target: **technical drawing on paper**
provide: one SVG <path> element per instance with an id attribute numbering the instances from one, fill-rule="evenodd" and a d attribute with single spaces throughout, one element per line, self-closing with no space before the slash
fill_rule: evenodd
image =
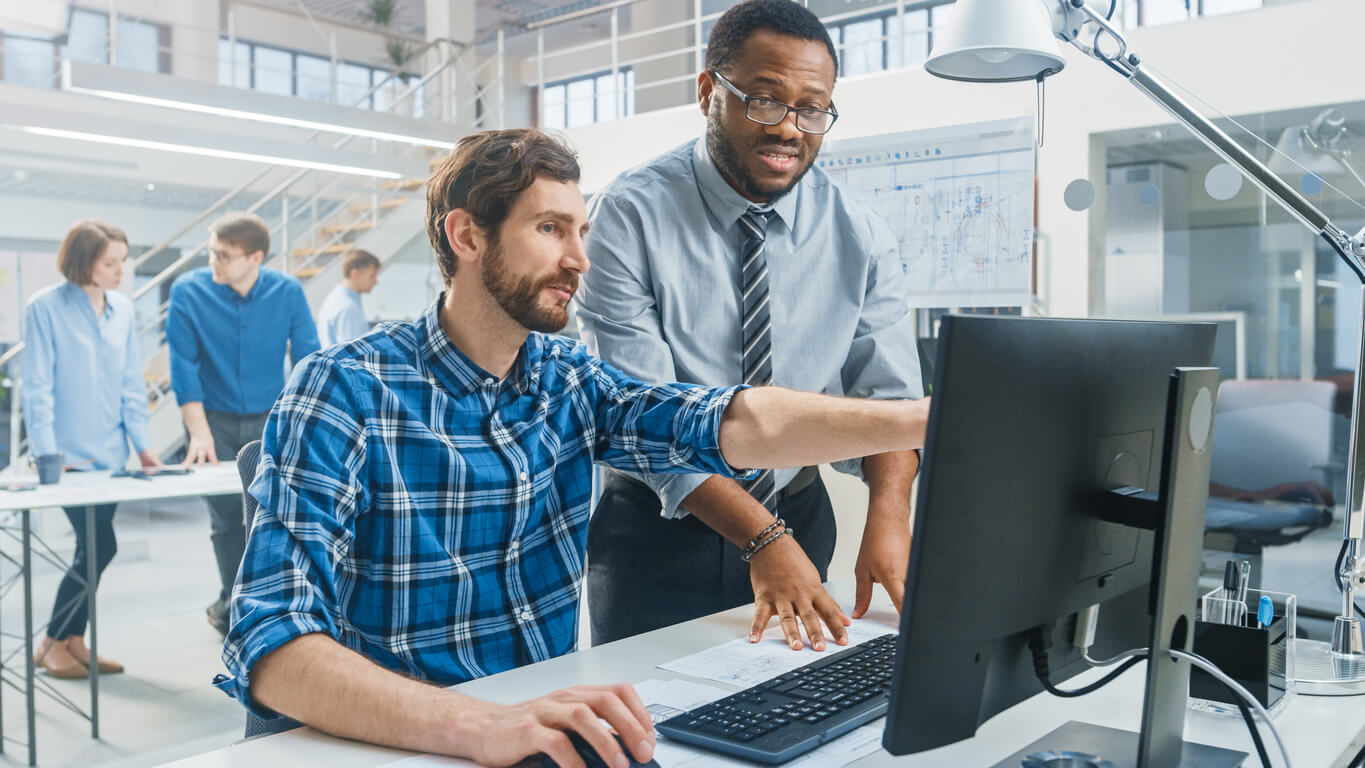
<path id="1" fill-rule="evenodd" d="M 1032 118 L 1014 119 L 845 140 L 829 143 L 817 162 L 826 173 L 886 220 L 898 241 L 901 264 L 909 282 L 908 301 L 914 307 L 958 307 L 1023 306 L 1030 301 L 1032 270 L 1035 152 Z"/>

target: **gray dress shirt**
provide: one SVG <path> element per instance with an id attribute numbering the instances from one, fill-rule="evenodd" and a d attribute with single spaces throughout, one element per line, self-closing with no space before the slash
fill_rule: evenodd
<path id="1" fill-rule="evenodd" d="M 739 218 L 751 204 L 729 186 L 711 160 L 703 139 L 687 143 L 619 176 L 592 201 L 587 249 L 591 264 L 576 298 L 580 333 L 592 352 L 629 374 L 649 382 L 687 382 L 719 387 L 742 381 Z M 922 392 L 912 315 L 893 233 L 879 217 L 813 166 L 792 191 L 775 201 L 765 243 L 770 296 L 773 384 L 793 389 L 879 399 L 919 398 Z M 686 515 L 680 504 L 708 476 L 642 474 L 638 477 L 660 495 L 666 518 Z M 799 469 L 777 470 L 775 484 L 782 489 Z M 840 471 L 860 475 L 860 460 L 835 465 Z"/>

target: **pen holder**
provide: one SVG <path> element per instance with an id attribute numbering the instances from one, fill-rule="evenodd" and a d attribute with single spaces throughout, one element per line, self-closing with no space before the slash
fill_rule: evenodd
<path id="1" fill-rule="evenodd" d="M 1210 661 L 1252 693 L 1267 709 L 1274 708 L 1292 692 L 1294 676 L 1294 642 L 1296 626 L 1296 598 L 1293 594 L 1260 590 L 1247 590 L 1245 602 L 1231 598 L 1223 588 L 1218 588 L 1201 597 L 1199 614 L 1194 633 L 1194 652 Z M 1236 696 L 1217 679 L 1198 668 L 1193 668 L 1190 679 L 1190 694 L 1192 707 L 1236 714 Z M 1262 596 L 1270 597 L 1273 608 L 1273 617 L 1268 626 L 1258 627 L 1257 610 Z"/>

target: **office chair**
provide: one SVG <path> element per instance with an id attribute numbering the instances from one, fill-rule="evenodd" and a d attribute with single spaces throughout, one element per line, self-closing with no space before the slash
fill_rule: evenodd
<path id="1" fill-rule="evenodd" d="M 259 504 L 248 490 L 255 476 L 261 453 L 261 440 L 256 440 L 245 445 L 238 453 L 236 463 L 243 489 L 244 525 L 249 539 L 253 520 Z M 298 721 L 283 716 L 270 720 L 264 720 L 247 711 L 244 736 L 247 739 L 284 732 L 302 726 Z"/>

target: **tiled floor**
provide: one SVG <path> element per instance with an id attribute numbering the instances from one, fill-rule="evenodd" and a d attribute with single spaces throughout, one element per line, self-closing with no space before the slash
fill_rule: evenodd
<path id="1" fill-rule="evenodd" d="M 158 502 L 152 509 L 123 507 L 116 522 L 121 552 L 102 578 L 99 594 L 100 655 L 119 660 L 128 668 L 126 674 L 100 677 L 101 740 L 91 740 L 88 722 L 49 699 L 39 696 L 37 727 L 38 762 L 42 766 L 152 766 L 230 744 L 242 736 L 243 716 L 240 706 L 209 685 L 213 675 L 222 670 L 220 636 L 206 624 L 203 609 L 217 594 L 217 573 L 208 539 L 207 506 L 198 501 Z M 3 700 L 5 751 L 0 764 L 25 764 L 27 749 L 10 739 L 26 737 L 22 695 L 6 685 Z M 34 623 L 46 622 L 60 574 L 48 565 L 34 573 Z M 17 587 L 4 596 L 0 609 L 8 633 L 22 614 L 22 594 Z M 88 681 L 50 681 L 82 707 L 89 709 Z M 55 548 L 69 550 L 72 542 L 63 516 L 54 510 L 57 525 L 44 523 Z M 10 653 L 22 639 L 6 636 L 3 650 Z M 17 551 L 13 541 L 3 542 L 5 552 Z M 22 655 L 15 656 L 19 675 L 22 680 Z"/>

